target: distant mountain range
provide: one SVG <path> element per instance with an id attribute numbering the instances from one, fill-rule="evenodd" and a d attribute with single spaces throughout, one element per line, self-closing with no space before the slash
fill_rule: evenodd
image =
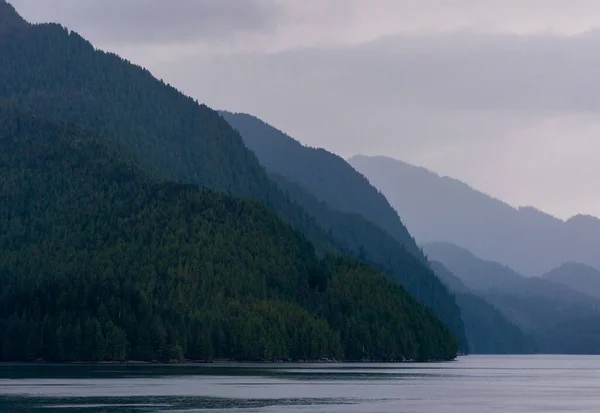
<path id="1" fill-rule="evenodd" d="M 567 262 L 578 262 L 600 269 L 600 219 L 590 216 L 578 215 L 566 221 L 561 220 L 531 207 L 514 208 L 507 204 L 483 193 L 458 180 L 441 176 L 426 169 L 383 156 L 370 157 L 359 155 L 348 159 L 349 163 L 368 178 L 371 183 L 383 193 L 398 212 L 404 223 L 419 243 L 449 242 L 465 248 L 482 258 L 503 263 L 527 276 L 539 276 Z"/>
<path id="2" fill-rule="evenodd" d="M 429 258 L 440 262 L 451 274 L 437 270 L 438 275 L 457 292 L 464 292 L 466 288 L 493 306 L 505 317 L 513 323 L 520 327 L 522 331 L 536 340 L 539 351 L 549 353 L 592 353 L 600 350 L 600 301 L 589 295 L 545 278 L 533 277 L 525 277 L 508 267 L 495 262 L 483 260 L 464 249 L 449 243 L 430 243 L 423 246 Z M 561 270 L 551 273 L 547 278 L 562 278 L 566 271 Z M 468 334 L 469 328 L 465 318 L 465 324 Z"/>

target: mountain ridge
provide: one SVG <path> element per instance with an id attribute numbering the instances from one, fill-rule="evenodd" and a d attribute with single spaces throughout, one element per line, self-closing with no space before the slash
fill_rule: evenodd
<path id="1" fill-rule="evenodd" d="M 499 263 L 482 259 L 462 247 L 447 243 L 434 243 L 422 245 L 429 258 L 440 262 L 478 296 L 499 310 L 502 315 L 520 328 L 522 332 L 534 338 L 540 352 L 568 354 L 580 354 L 592 351 L 596 355 L 600 350 L 600 337 L 597 326 L 600 322 L 600 300 L 559 283 L 537 277 L 525 277 L 508 267 Z"/>
<path id="2" fill-rule="evenodd" d="M 436 242 L 448 242 L 463 246 L 482 258 L 507 264 L 522 274 L 529 276 L 540 276 L 566 261 L 582 262 L 595 267 L 600 267 L 600 250 L 595 246 L 600 244 L 600 219 L 587 215 L 579 215 L 563 220 L 529 206 L 515 207 L 481 192 L 454 178 L 448 178 L 422 168 L 384 156 L 372 157 L 359 155 L 349 159 L 350 164 L 367 177 L 389 200 L 419 243 Z M 403 197 L 402 193 L 411 192 L 412 197 Z"/>

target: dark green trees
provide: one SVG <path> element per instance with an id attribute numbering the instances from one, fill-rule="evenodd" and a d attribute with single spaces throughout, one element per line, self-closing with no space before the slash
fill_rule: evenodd
<path id="1" fill-rule="evenodd" d="M 0 360 L 151 360 L 228 358 L 245 360 L 338 358 L 359 359 L 451 359 L 456 353 L 455 341 L 439 321 L 401 288 L 379 274 L 350 259 L 331 258 L 323 262 L 316 258 L 312 245 L 258 202 L 238 199 L 187 185 L 158 180 L 138 169 L 117 145 L 110 145 L 81 128 L 49 122 L 1 108 L 0 113 L 0 228 Z"/>

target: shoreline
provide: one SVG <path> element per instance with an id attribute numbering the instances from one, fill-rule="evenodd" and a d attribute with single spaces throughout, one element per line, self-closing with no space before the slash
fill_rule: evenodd
<path id="1" fill-rule="evenodd" d="M 326 365 L 335 364 L 395 364 L 418 363 L 439 363 L 456 361 L 457 357 L 461 356 L 459 353 L 455 358 L 451 359 L 427 360 L 420 361 L 414 360 L 333 360 L 329 359 L 307 360 L 253 360 L 216 359 L 214 360 L 190 360 L 186 359 L 180 360 L 163 361 L 155 360 L 150 361 L 136 360 L 112 361 L 66 361 L 62 362 L 56 361 L 37 360 L 33 361 L 22 361 L 0 362 L 0 365 L 5 364 L 16 364 L 23 365 L 27 364 L 34 365 L 145 365 L 162 366 L 185 365 L 197 365 L 201 366 L 220 365 L 248 365 L 252 364 L 256 365 L 281 364 L 295 364 L 299 365 L 308 364 L 322 364 Z"/>

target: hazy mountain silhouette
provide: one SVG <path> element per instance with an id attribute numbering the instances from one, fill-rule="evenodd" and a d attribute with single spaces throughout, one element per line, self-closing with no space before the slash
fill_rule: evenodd
<path id="1" fill-rule="evenodd" d="M 518 326 L 511 322 L 497 309 L 482 298 L 470 291 L 462 281 L 438 261 L 431 261 L 431 267 L 439 278 L 455 293 L 457 301 L 460 307 L 471 352 L 475 354 L 513 354 L 534 353 L 538 350 L 534 339 L 524 334 Z"/>
<path id="2" fill-rule="evenodd" d="M 477 295 L 495 307 L 510 321 L 520 327 L 523 332 L 535 338 L 541 352 L 583 353 L 597 347 L 600 352 L 600 336 L 596 336 L 594 332 L 595 324 L 600 324 L 600 302 L 592 297 L 555 282 L 536 277 L 524 277 L 508 267 L 495 262 L 482 260 L 463 248 L 447 243 L 432 243 L 422 245 L 429 258 L 440 262 Z M 589 329 L 583 327 L 587 325 Z"/>
<path id="3" fill-rule="evenodd" d="M 402 222 L 388 200 L 345 160 L 337 155 L 323 149 L 305 146 L 276 128 L 251 115 L 221 111 L 222 116 L 240 133 L 247 147 L 253 151 L 266 169 L 280 174 L 306 188 L 320 200 L 339 211 L 359 214 L 394 236 L 409 252 L 418 257 L 423 256 L 415 241 Z"/>
<path id="4" fill-rule="evenodd" d="M 506 264 L 527 276 L 543 274 L 565 262 L 571 261 L 583 263 L 600 268 L 600 219 L 590 216 L 575 216 L 566 222 L 531 207 L 514 208 L 507 204 L 472 188 L 466 184 L 455 179 L 440 176 L 428 170 L 386 157 L 368 157 L 359 155 L 349 159 L 349 163 L 366 176 L 372 184 L 384 193 L 419 243 L 442 241 L 461 245 L 480 257 Z"/>
<path id="5" fill-rule="evenodd" d="M 567 286 L 574 290 L 579 291 L 600 299 L 600 270 L 584 264 L 570 262 L 564 264 L 557 268 L 543 275 L 542 279 L 550 280 Z"/>

